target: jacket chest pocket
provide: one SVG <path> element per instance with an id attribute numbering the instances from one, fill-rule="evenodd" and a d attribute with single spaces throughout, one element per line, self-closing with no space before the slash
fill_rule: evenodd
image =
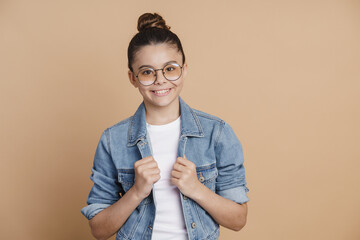
<path id="1" fill-rule="evenodd" d="M 215 187 L 216 179 L 218 175 L 218 173 L 215 162 L 213 164 L 202 166 L 196 168 L 198 180 L 203 184 L 213 191 L 215 191 Z"/>
<path id="2" fill-rule="evenodd" d="M 118 181 L 121 185 L 125 193 L 134 185 L 135 181 L 135 174 L 134 169 L 117 169 L 118 171 Z M 152 199 L 150 195 L 149 196 L 142 200 L 142 202 L 138 205 L 141 206 L 144 204 L 147 204 L 152 202 Z M 136 209 L 140 210 L 139 207 Z"/>
<path id="3" fill-rule="evenodd" d="M 121 184 L 124 191 L 125 192 L 126 192 L 134 185 L 135 179 L 135 174 L 134 169 L 118 169 L 118 182 Z"/>

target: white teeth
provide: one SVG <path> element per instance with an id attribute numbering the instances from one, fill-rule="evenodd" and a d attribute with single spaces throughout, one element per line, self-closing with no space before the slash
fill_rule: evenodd
<path id="1" fill-rule="evenodd" d="M 160 94 L 161 94 L 165 93 L 169 91 L 169 89 L 166 90 L 156 91 L 153 92 Z"/>

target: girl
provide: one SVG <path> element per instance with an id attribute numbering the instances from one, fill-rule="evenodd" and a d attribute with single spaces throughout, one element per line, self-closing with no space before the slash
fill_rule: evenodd
<path id="1" fill-rule="evenodd" d="M 219 224 L 227 228 L 238 231 L 245 226 L 247 215 L 247 191 L 242 146 L 231 127 L 223 120 L 217 117 L 189 107 L 179 95 L 182 89 L 187 73 L 187 66 L 183 49 L 179 39 L 166 24 L 163 18 L 157 14 L 145 13 L 138 18 L 138 32 L 131 40 L 128 49 L 128 75 L 131 83 L 143 95 L 143 100 L 134 115 L 108 128 L 103 132 L 95 154 L 91 177 L 94 184 L 89 194 L 86 206 L 81 211 L 89 221 L 93 236 L 97 239 L 107 239 L 117 232 L 116 239 L 219 239 Z"/>

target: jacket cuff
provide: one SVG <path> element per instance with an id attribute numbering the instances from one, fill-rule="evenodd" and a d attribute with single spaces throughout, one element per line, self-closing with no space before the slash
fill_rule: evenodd
<path id="1" fill-rule="evenodd" d="M 105 204 L 93 203 L 81 209 L 81 213 L 89 220 L 91 219 L 97 214 L 106 208 L 112 205 L 108 204 Z"/>
<path id="2" fill-rule="evenodd" d="M 237 203 L 242 204 L 249 201 L 249 199 L 247 195 L 247 192 L 250 190 L 246 187 L 242 186 L 238 187 L 217 191 L 217 195 L 218 194 L 223 197 L 231 200 Z"/>

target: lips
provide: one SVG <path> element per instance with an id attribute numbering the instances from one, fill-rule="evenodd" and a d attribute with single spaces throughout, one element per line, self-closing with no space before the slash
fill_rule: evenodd
<path id="1" fill-rule="evenodd" d="M 166 88 L 168 89 L 154 90 L 151 91 L 154 95 L 159 97 L 168 95 L 171 91 L 173 89 L 171 88 Z"/>
<path id="2" fill-rule="evenodd" d="M 166 88 L 166 89 L 152 90 L 150 91 L 154 92 L 157 92 L 166 90 L 170 90 L 172 88 Z"/>

